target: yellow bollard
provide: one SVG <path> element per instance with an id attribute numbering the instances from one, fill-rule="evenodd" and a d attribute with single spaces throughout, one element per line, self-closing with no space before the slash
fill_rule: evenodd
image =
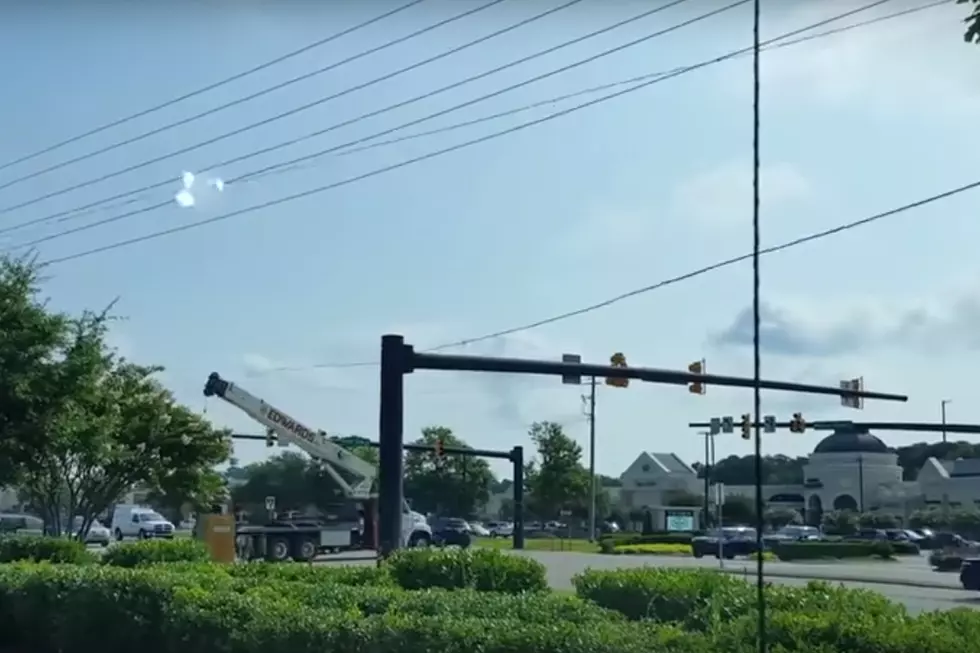
<path id="1" fill-rule="evenodd" d="M 220 514 L 207 514 L 198 516 L 198 535 L 204 542 L 209 550 L 213 561 L 224 563 L 233 563 L 236 559 L 235 534 L 235 520 L 234 515 Z"/>

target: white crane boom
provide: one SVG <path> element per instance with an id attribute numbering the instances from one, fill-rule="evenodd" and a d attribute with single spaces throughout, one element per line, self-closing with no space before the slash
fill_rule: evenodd
<path id="1" fill-rule="evenodd" d="M 206 397 L 217 396 L 241 410 L 265 427 L 268 433 L 273 434 L 282 442 L 295 445 L 324 464 L 324 468 L 339 485 L 346 496 L 358 500 L 365 500 L 372 497 L 371 491 L 377 473 L 374 465 L 356 456 L 328 438 L 325 431 L 311 429 L 282 411 L 231 382 L 223 379 L 214 371 L 209 376 L 203 392 Z M 341 470 L 356 477 L 357 481 L 352 485 L 336 470 Z"/>

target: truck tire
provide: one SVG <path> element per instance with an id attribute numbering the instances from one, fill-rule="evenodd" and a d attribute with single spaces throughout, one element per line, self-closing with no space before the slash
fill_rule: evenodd
<path id="1" fill-rule="evenodd" d="M 291 556 L 291 548 L 289 538 L 285 537 L 273 537 L 268 540 L 266 555 L 267 560 L 274 562 L 283 562 L 289 560 Z"/>
<path id="2" fill-rule="evenodd" d="M 316 540 L 310 537 L 299 537 L 294 539 L 292 557 L 295 562 L 310 562 L 316 557 L 318 548 Z"/>
<path id="3" fill-rule="evenodd" d="M 408 542 L 408 548 L 427 548 L 432 544 L 432 540 L 428 533 L 421 531 L 412 533 Z"/>
<path id="4" fill-rule="evenodd" d="M 114 535 L 117 542 L 121 542 L 124 538 L 123 534 L 119 528 L 115 528 Z"/>
<path id="5" fill-rule="evenodd" d="M 147 532 L 141 529 L 138 534 L 138 539 L 143 540 L 149 539 Z"/>

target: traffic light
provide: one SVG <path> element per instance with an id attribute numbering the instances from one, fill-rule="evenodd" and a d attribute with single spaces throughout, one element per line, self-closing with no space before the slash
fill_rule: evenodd
<path id="1" fill-rule="evenodd" d="M 610 365 L 614 367 L 624 368 L 628 367 L 624 353 L 618 352 L 612 355 L 610 359 Z M 629 379 L 625 378 L 621 378 L 607 377 L 605 383 L 610 386 L 625 388 L 629 386 Z"/>
<path id="2" fill-rule="evenodd" d="M 444 455 L 444 447 L 442 439 L 436 439 L 434 446 L 434 451 L 437 458 L 442 458 Z"/>
<path id="3" fill-rule="evenodd" d="M 793 414 L 790 422 L 789 429 L 791 432 L 798 433 L 804 433 L 806 429 L 806 423 L 804 418 L 801 413 L 798 412 Z"/>
<path id="4" fill-rule="evenodd" d="M 747 440 L 751 439 L 752 419 L 751 414 L 746 413 L 741 416 L 741 435 L 742 439 Z"/>
<path id="5" fill-rule="evenodd" d="M 704 374 L 706 365 L 704 359 L 690 363 L 687 370 L 693 374 Z M 703 395 L 706 393 L 706 388 L 704 384 L 700 382 L 693 382 L 688 385 L 689 392 L 694 394 Z"/>
<path id="6" fill-rule="evenodd" d="M 276 442 L 277 442 L 278 438 L 276 434 L 272 429 L 268 429 L 266 433 L 265 443 L 267 447 L 271 447 L 275 446 Z"/>

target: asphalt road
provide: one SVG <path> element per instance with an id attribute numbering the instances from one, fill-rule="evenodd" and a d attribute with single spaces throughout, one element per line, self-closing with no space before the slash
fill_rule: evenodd
<path id="1" fill-rule="evenodd" d="M 961 590 L 957 574 L 933 572 L 922 557 L 885 562 L 843 563 L 803 563 L 765 562 L 766 580 L 781 584 L 802 585 L 813 579 L 842 583 L 846 587 L 876 591 L 894 601 L 902 603 L 913 613 L 962 607 L 980 608 L 980 593 Z M 676 557 L 636 556 L 615 556 L 599 554 L 524 551 L 513 553 L 540 560 L 548 570 L 549 584 L 556 589 L 572 589 L 571 577 L 589 568 L 607 569 L 652 566 L 675 568 L 690 568 L 719 569 L 718 560 Z M 756 561 L 725 561 L 724 567 L 755 582 Z"/>

